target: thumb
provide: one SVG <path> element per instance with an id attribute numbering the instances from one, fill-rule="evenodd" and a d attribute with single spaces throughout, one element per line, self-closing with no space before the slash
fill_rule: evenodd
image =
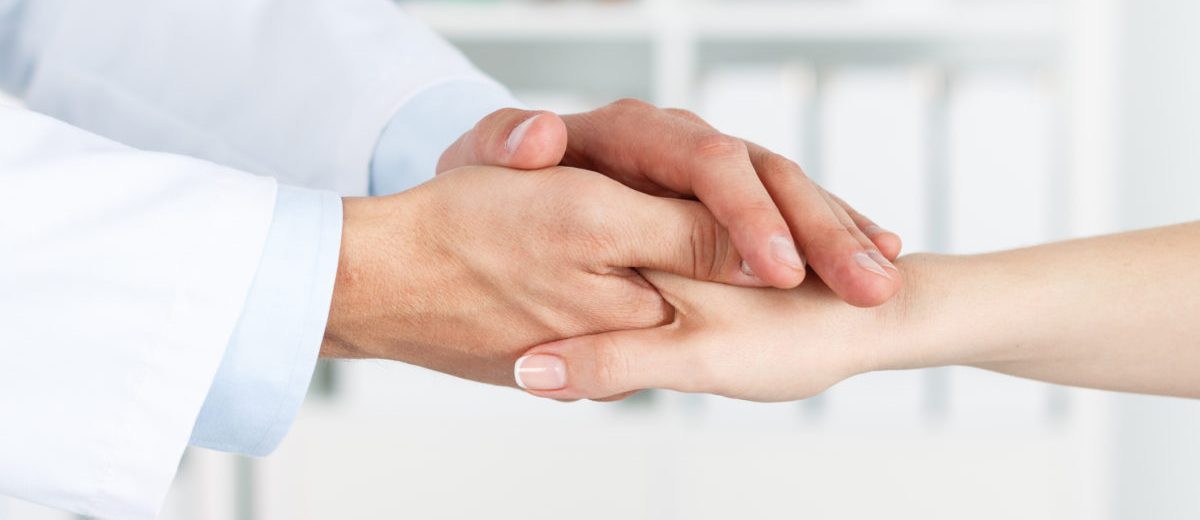
<path id="1" fill-rule="evenodd" d="M 567 145 L 567 130 L 561 118 L 552 112 L 523 110 L 508 108 L 491 113 L 447 148 L 440 158 L 437 168 L 437 174 L 463 166 L 482 165 L 497 166 L 528 170 L 541 169 L 557 165 L 562 161 Z"/>
<path id="2" fill-rule="evenodd" d="M 704 379 L 709 372 L 702 369 L 704 361 L 696 354 L 702 350 L 694 347 L 692 338 L 673 324 L 651 329 L 625 330 L 562 340 L 534 347 L 514 364 L 514 378 L 518 386 L 533 395 L 562 400 L 592 399 L 599 400 L 652 388 L 663 388 L 687 392 L 704 392 L 707 387 Z"/>

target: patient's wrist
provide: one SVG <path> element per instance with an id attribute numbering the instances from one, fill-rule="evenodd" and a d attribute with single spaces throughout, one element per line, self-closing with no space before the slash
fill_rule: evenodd
<path id="1" fill-rule="evenodd" d="M 965 271 L 969 270 L 970 257 L 922 253 L 903 256 L 895 262 L 904 277 L 903 287 L 895 298 L 877 309 L 879 344 L 870 368 L 874 370 L 890 370 L 924 368 L 964 363 L 970 348 L 962 331 L 972 324 L 963 322 L 966 314 L 960 306 L 962 297 L 971 291 Z"/>
<path id="2" fill-rule="evenodd" d="M 881 370 L 922 368 L 955 365 L 977 366 L 1013 360 L 1027 343 L 1028 329 L 1037 318 L 1026 315 L 1019 300 L 1028 291 L 1029 280 L 1012 274 L 1004 253 L 981 255 L 953 255 L 919 254 L 903 257 L 897 263 L 905 277 L 904 287 L 892 306 L 880 310 L 884 313 L 884 342 L 875 368 Z"/>

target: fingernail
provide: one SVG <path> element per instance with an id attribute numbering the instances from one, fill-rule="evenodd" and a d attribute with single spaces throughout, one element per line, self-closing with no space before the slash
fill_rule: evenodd
<path id="1" fill-rule="evenodd" d="M 770 241 L 770 245 L 773 256 L 779 261 L 792 268 L 798 270 L 804 269 L 804 261 L 797 249 L 794 243 L 790 238 L 782 236 L 775 236 Z"/>
<path id="2" fill-rule="evenodd" d="M 883 267 L 895 271 L 899 270 L 885 257 L 878 251 L 872 250 L 867 253 L 870 258 Z"/>
<path id="3" fill-rule="evenodd" d="M 534 122 L 541 114 L 537 114 L 531 117 L 530 117 L 518 125 L 511 131 L 506 143 L 506 150 L 511 154 L 516 152 L 527 132 Z"/>
<path id="4" fill-rule="evenodd" d="M 741 271 L 746 275 L 750 277 L 756 277 L 756 276 L 752 269 L 747 262 L 743 260 L 740 265 Z"/>
<path id="5" fill-rule="evenodd" d="M 537 354 L 524 356 L 518 359 L 514 366 L 514 377 L 517 384 L 521 389 L 543 391 L 563 389 L 566 385 L 566 367 L 562 359 L 554 355 Z"/>
<path id="6" fill-rule="evenodd" d="M 865 252 L 858 252 L 853 257 L 857 264 L 862 268 L 884 277 L 889 278 L 891 277 L 878 262 L 871 258 L 869 254 Z"/>
<path id="7" fill-rule="evenodd" d="M 871 236 L 884 233 L 888 233 L 888 231 L 881 227 L 873 224 L 869 225 L 862 230 L 865 235 Z"/>

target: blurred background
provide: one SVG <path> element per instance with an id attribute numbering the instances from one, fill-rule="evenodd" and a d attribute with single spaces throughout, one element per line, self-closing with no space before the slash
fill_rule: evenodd
<path id="1" fill-rule="evenodd" d="M 402 2 L 400 6 L 433 26 L 532 106 L 566 112 L 590 109 L 624 96 L 692 109 L 728 133 L 755 140 L 797 160 L 821 183 L 906 238 L 906 251 L 979 252 L 1065 238 L 1198 219 L 1200 203 L 1200 3 L 1189 0 L 797 0 L 483 1 Z M 1200 402 L 1067 389 L 960 368 L 875 374 L 854 378 L 807 402 L 766 405 L 656 391 L 616 404 L 547 402 L 393 363 L 356 362 L 322 366 L 301 416 L 277 454 L 259 461 L 194 449 L 187 454 L 163 517 L 178 520 L 377 518 L 609 519 L 843 518 L 1200 519 Z M 0 502 L 0 519 L 61 519 L 61 513 L 10 500 Z"/>

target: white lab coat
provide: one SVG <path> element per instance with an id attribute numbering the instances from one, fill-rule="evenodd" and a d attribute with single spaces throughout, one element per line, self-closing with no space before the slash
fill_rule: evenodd
<path id="1" fill-rule="evenodd" d="M 274 207 L 275 181 L 354 194 L 365 194 L 370 159 L 380 131 L 399 106 L 424 89 L 452 80 L 488 81 L 449 46 L 406 17 L 387 0 L 0 0 L 0 17 L 20 17 L 16 33 L 0 34 L 0 72 L 29 108 L 58 119 L 0 106 L 0 493 L 106 519 L 154 517 L 167 490 L 255 274 Z"/>

